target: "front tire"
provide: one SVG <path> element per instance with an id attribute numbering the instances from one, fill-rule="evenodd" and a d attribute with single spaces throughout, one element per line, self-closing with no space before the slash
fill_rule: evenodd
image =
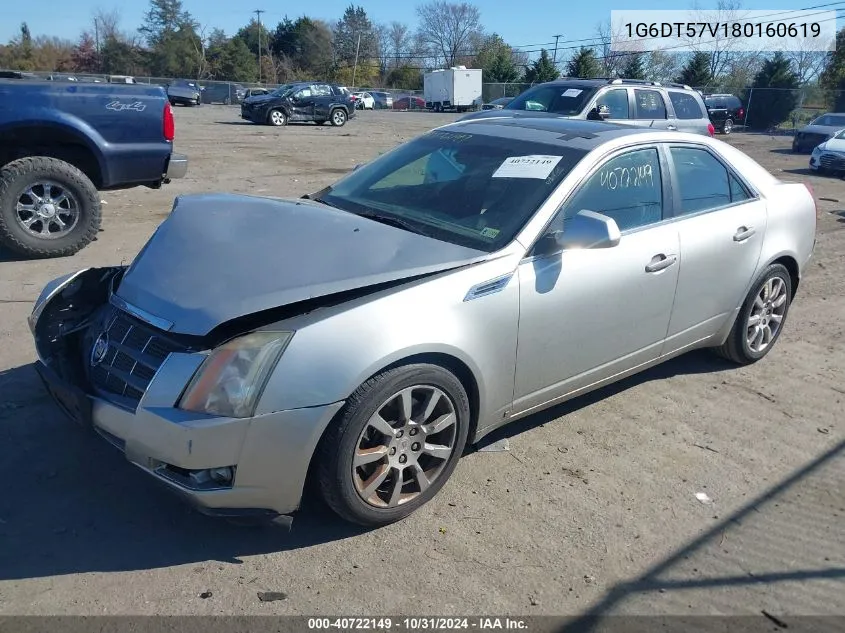
<path id="1" fill-rule="evenodd" d="M 345 110 L 338 108 L 331 113 L 331 119 L 332 125 L 337 127 L 341 127 L 346 124 L 347 118 L 347 114 Z"/>
<path id="2" fill-rule="evenodd" d="M 272 109 L 268 114 L 268 123 L 273 126 L 278 127 L 285 126 L 287 123 L 287 116 L 282 110 L 278 109 Z"/>
<path id="3" fill-rule="evenodd" d="M 345 520 L 370 527 L 386 525 L 405 518 L 433 498 L 446 482 L 454 470 L 466 444 L 470 418 L 470 406 L 466 391 L 454 374 L 439 366 L 427 364 L 413 364 L 385 371 L 360 386 L 347 401 L 343 410 L 326 433 L 315 456 L 317 463 L 316 476 L 321 495 L 329 507 Z"/>
<path id="4" fill-rule="evenodd" d="M 725 343 L 715 350 L 719 355 L 740 365 L 751 364 L 763 358 L 773 348 L 783 329 L 791 302 L 792 294 L 792 280 L 788 270 L 782 264 L 771 264 L 757 279 L 747 296 Z"/>
<path id="5" fill-rule="evenodd" d="M 83 172 L 69 163 L 50 157 L 28 157 L 11 162 L 0 169 L 0 245 L 19 255 L 32 258 L 47 258 L 73 255 L 94 239 L 101 225 L 101 203 L 96 187 Z"/>

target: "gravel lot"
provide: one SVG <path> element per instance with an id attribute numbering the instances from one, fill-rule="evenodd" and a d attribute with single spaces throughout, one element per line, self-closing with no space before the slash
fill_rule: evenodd
<path id="1" fill-rule="evenodd" d="M 845 614 L 845 347 L 842 340 L 845 311 L 845 181 L 807 175 L 807 157 L 789 154 L 790 138 L 737 134 L 727 138 L 784 179 L 811 181 L 821 206 L 816 252 L 776 349 L 756 366 L 736 370 L 707 353 L 693 353 L 597 393 L 512 425 L 484 442 L 490 448 L 507 438 L 510 451 L 478 451 L 462 459 L 451 481 L 435 500 L 404 522 L 369 533 L 345 526 L 317 504 L 303 509 L 289 534 L 273 528 L 242 529 L 194 513 L 127 464 L 108 444 L 68 423 L 43 392 L 32 366 L 35 355 L 25 319 L 42 285 L 53 277 L 81 267 L 129 262 L 167 213 L 176 194 L 214 190 L 293 197 L 320 189 L 355 165 L 454 116 L 423 113 L 365 112 L 342 128 L 295 125 L 280 129 L 242 124 L 234 107 L 177 108 L 177 150 L 190 155 L 189 177 L 158 190 L 139 189 L 105 194 L 104 229 L 98 240 L 72 258 L 41 261 L 0 260 L 0 479 L 6 482 L 0 498 L 0 614 L 581 614 L 587 612 L 666 614 L 777 614 L 786 621 L 795 614 Z M 258 591 L 284 591 L 284 601 L 259 602 Z M 714 501 L 705 505 L 695 498 L 702 491 Z"/>

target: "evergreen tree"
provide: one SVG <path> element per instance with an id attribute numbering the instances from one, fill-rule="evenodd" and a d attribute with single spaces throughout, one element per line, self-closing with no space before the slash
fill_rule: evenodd
<path id="1" fill-rule="evenodd" d="M 526 83 L 539 83 L 551 81 L 559 77 L 559 73 L 548 53 L 547 49 L 542 49 L 540 57 L 531 64 L 526 70 L 525 79 Z"/>
<path id="2" fill-rule="evenodd" d="M 766 60 L 754 79 L 752 86 L 754 90 L 752 104 L 748 114 L 747 126 L 757 129 L 766 129 L 786 121 L 796 106 L 798 99 L 799 78 L 792 68 L 791 61 L 779 51 L 771 58 Z"/>
<path id="3" fill-rule="evenodd" d="M 634 53 L 627 56 L 622 71 L 622 77 L 628 79 L 635 79 L 642 80 L 646 79 L 645 70 L 641 53 Z"/>
<path id="4" fill-rule="evenodd" d="M 597 59 L 595 52 L 592 48 L 582 47 L 572 58 L 568 64 L 567 69 L 567 76 L 571 77 L 586 78 L 594 78 L 601 75 L 601 65 Z"/>
<path id="5" fill-rule="evenodd" d="M 688 61 L 677 78 L 677 82 L 688 85 L 694 88 L 703 88 L 710 84 L 713 78 L 711 71 L 711 57 L 710 53 L 704 52 L 696 52 Z"/>

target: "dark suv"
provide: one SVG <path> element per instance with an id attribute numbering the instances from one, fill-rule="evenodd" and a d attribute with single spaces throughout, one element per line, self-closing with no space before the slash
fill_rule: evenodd
<path id="1" fill-rule="evenodd" d="M 335 84 L 316 82 L 298 82 L 284 85 L 269 94 L 249 97 L 243 100 L 241 107 L 241 117 L 255 123 L 283 126 L 289 122 L 316 122 L 319 126 L 330 120 L 332 125 L 340 127 L 355 116 L 354 98 L 348 90 Z"/>
<path id="2" fill-rule="evenodd" d="M 745 121 L 745 110 L 741 100 L 737 96 L 730 94 L 706 94 L 704 99 L 708 114 L 717 131 L 726 134 L 730 134 L 735 125 L 744 125 Z"/>

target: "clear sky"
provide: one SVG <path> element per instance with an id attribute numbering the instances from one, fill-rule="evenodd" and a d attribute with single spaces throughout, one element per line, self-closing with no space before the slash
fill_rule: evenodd
<path id="1" fill-rule="evenodd" d="M 560 34 L 561 46 L 578 46 L 568 42 L 593 37 L 598 24 L 609 19 L 611 10 L 625 8 L 648 9 L 681 9 L 693 7 L 693 0 L 683 0 L 677 4 L 651 0 L 531 0 L 527 2 L 515 2 L 511 0 L 476 0 L 474 4 L 479 7 L 485 29 L 499 33 L 510 45 L 523 46 L 527 50 L 544 45 L 552 48 L 556 34 Z M 33 35 L 52 35 L 75 40 L 91 23 L 91 15 L 99 7 L 105 10 L 117 9 L 120 13 L 122 31 L 136 30 L 148 6 L 144 0 L 0 0 L 0 42 L 5 42 L 18 33 L 21 22 L 26 21 Z M 333 22 L 339 19 L 350 0 L 323 0 L 311 3 L 258 0 L 243 2 L 236 0 L 183 0 L 183 5 L 206 29 L 221 28 L 230 35 L 249 21 L 253 9 L 263 9 L 262 20 L 272 28 L 287 14 L 291 19 L 303 14 Z M 414 27 L 416 0 L 360 0 L 354 4 L 362 5 L 374 22 L 400 21 Z M 832 0 L 743 0 L 742 9 L 779 11 L 803 9 L 829 4 Z M 717 0 L 699 0 L 698 6 L 702 9 L 714 8 Z M 839 2 L 825 10 L 845 8 L 845 2 Z M 559 56 L 567 57 L 572 53 L 564 49 Z"/>

